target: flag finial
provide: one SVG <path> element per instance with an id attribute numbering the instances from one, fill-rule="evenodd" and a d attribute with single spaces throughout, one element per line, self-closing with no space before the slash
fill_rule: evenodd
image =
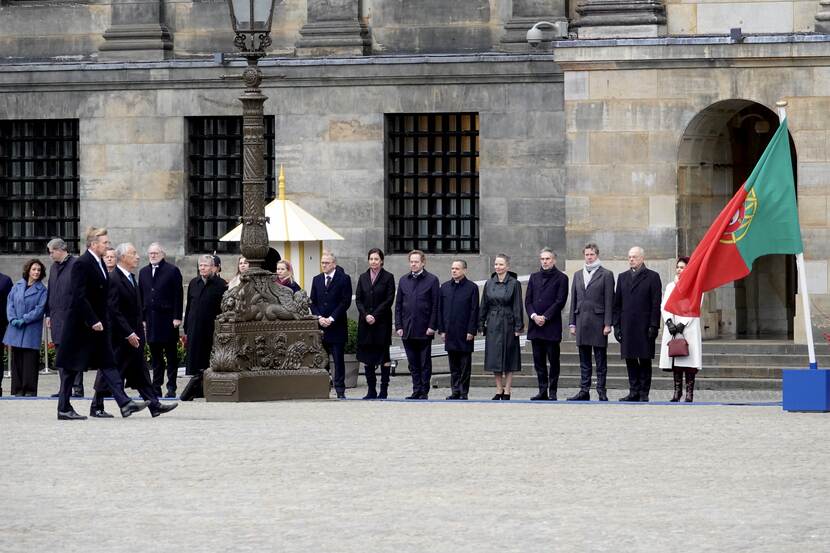
<path id="1" fill-rule="evenodd" d="M 284 165 L 280 163 L 280 167 L 278 179 L 278 200 L 285 200 L 285 182 Z"/>

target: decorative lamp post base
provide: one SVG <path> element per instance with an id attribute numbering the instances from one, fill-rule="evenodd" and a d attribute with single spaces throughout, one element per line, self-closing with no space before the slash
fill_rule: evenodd
<path id="1" fill-rule="evenodd" d="M 787 411 L 816 412 L 830 412 L 830 370 L 822 369 L 783 369 L 783 409 Z"/>
<path id="2" fill-rule="evenodd" d="M 327 372 L 324 368 L 292 371 L 269 371 L 226 373 L 218 373 L 207 369 L 204 378 L 204 394 L 207 402 L 249 402 L 306 399 L 328 399 L 330 395 L 330 380 Z"/>

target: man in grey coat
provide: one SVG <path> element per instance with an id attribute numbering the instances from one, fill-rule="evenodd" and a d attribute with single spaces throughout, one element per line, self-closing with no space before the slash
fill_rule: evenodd
<path id="1" fill-rule="evenodd" d="M 67 244 L 60 238 L 54 238 L 47 243 L 48 254 L 54 263 L 49 273 L 48 282 L 48 297 L 45 312 L 47 328 L 49 328 L 52 342 L 56 348 L 60 347 L 64 325 L 72 300 L 72 292 L 70 286 L 70 280 L 71 268 L 76 259 L 68 252 Z M 83 379 L 84 373 L 78 372 L 73 386 L 72 397 L 83 397 L 84 393 Z M 58 392 L 51 397 L 59 397 Z"/>
<path id="2" fill-rule="evenodd" d="M 606 381 L 607 377 L 607 338 L 612 329 L 614 292 L 614 277 L 612 272 L 602 267 L 599 257 L 599 247 L 594 243 L 588 243 L 583 250 L 585 264 L 582 269 L 574 273 L 572 284 L 569 329 L 571 334 L 575 335 L 579 354 L 581 378 L 579 393 L 567 399 L 571 401 L 589 401 L 592 373 L 592 350 L 596 365 L 596 390 L 600 401 L 607 401 Z"/>

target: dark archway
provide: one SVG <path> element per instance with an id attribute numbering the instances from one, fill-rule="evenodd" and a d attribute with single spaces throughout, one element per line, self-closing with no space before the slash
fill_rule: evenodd
<path id="1" fill-rule="evenodd" d="M 689 124 L 680 143 L 678 157 L 678 252 L 686 256 L 692 251 L 722 208 L 747 178 L 779 125 L 776 113 L 757 102 L 735 99 L 718 102 L 701 111 Z M 769 255 L 756 260 L 750 276 L 706 295 L 703 314 L 706 337 L 765 338 L 792 338 L 795 309 L 796 277 L 794 257 L 787 255 Z M 790 137 L 794 173 L 796 157 L 793 141 Z"/>

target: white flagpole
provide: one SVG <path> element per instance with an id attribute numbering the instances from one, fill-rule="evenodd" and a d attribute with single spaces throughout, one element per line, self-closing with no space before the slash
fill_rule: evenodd
<path id="1" fill-rule="evenodd" d="M 801 296 L 802 302 L 805 330 L 807 340 L 809 363 L 809 369 L 818 369 L 816 358 L 811 319 L 811 310 L 809 300 L 809 295 L 807 286 L 806 273 L 803 253 L 797 253 L 796 258 L 799 286 L 799 291 Z M 786 100 L 779 100 L 776 104 L 778 112 L 779 121 L 783 121 L 786 117 L 786 107 L 788 103 Z"/>

